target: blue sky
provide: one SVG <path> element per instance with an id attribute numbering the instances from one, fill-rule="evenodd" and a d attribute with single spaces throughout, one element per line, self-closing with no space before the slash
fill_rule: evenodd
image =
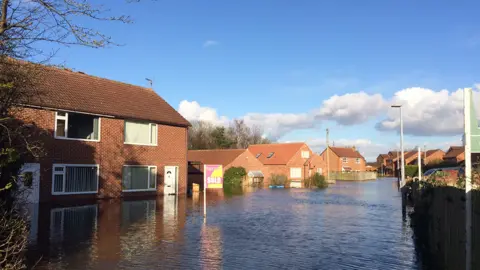
<path id="1" fill-rule="evenodd" d="M 449 127 L 459 125 L 458 108 L 450 100 L 459 98 L 458 88 L 472 87 L 479 82 L 480 30 L 479 3 L 471 2 L 446 3 L 439 1 L 277 1 L 270 0 L 224 1 L 143 1 L 133 4 L 119 4 L 117 0 L 103 1 L 116 14 L 130 14 L 134 20 L 134 24 L 103 23 L 95 25 L 123 46 L 100 49 L 70 47 L 61 49 L 53 61 L 86 73 L 147 87 L 146 77 L 154 80 L 154 90 L 177 109 L 183 100 L 185 105 L 181 111 L 191 119 L 208 119 L 219 124 L 233 118 L 247 118 L 250 123 L 265 126 L 266 134 L 282 141 L 307 141 L 318 151 L 324 146 L 325 128 L 330 128 L 332 141 L 339 145 L 356 144 L 369 160 L 380 152 L 395 147 L 398 141 L 396 113 L 387 107 L 391 102 L 402 102 L 406 107 L 406 142 L 407 146 L 424 145 L 445 148 L 452 143 L 460 144 L 461 130 Z M 323 102 L 338 94 L 340 101 L 330 105 Z M 446 120 L 445 128 L 425 128 Z M 366 95 L 354 96 L 347 95 L 362 92 Z M 397 94 L 405 88 L 404 95 Z"/>

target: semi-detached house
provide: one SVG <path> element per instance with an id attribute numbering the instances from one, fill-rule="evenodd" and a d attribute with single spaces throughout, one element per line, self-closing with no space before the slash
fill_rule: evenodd
<path id="1" fill-rule="evenodd" d="M 87 75 L 80 72 L 50 67 L 42 67 L 36 87 L 40 94 L 22 106 L 16 117 L 45 132 L 42 138 L 46 154 L 43 158 L 27 163 L 24 170 L 34 172 L 34 178 L 30 200 L 34 202 L 53 201 L 70 198 L 83 199 L 109 198 L 142 195 L 181 194 L 186 192 L 187 168 L 187 131 L 189 124 L 177 111 L 151 89 Z"/>

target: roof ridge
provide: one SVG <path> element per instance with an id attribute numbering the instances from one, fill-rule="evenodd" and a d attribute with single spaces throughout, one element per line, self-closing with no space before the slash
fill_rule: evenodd
<path id="1" fill-rule="evenodd" d="M 291 144 L 307 144 L 304 142 L 288 142 L 286 143 L 277 143 L 261 144 L 251 144 L 248 146 L 258 146 L 262 145 L 260 146 L 272 145 L 276 145 Z"/>
<path id="2" fill-rule="evenodd" d="M 44 67 L 45 67 L 49 69 L 56 70 L 66 73 L 73 74 L 79 76 L 83 76 L 88 77 L 99 80 L 102 80 L 115 83 L 117 84 L 121 84 L 134 87 L 137 87 L 150 92 L 156 93 L 153 88 L 150 88 L 125 82 L 115 80 L 90 74 L 88 74 L 82 71 L 74 70 L 74 68 L 63 67 L 48 65 L 43 65 L 37 64 Z"/>
<path id="3" fill-rule="evenodd" d="M 239 150 L 239 151 L 243 150 L 247 150 L 248 149 L 243 149 L 239 148 L 241 149 L 190 149 L 187 151 L 228 151 Z"/>

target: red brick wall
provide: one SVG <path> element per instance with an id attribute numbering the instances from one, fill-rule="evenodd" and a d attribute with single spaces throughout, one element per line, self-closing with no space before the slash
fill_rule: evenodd
<path id="1" fill-rule="evenodd" d="M 236 158 L 236 159 L 226 166 L 225 166 L 224 170 L 226 170 L 231 167 L 244 167 L 248 174 L 248 171 L 258 170 L 262 171 L 264 169 L 264 165 L 248 150 L 246 150 L 241 154 Z"/>
<path id="2" fill-rule="evenodd" d="M 164 183 L 163 179 L 164 167 L 170 165 L 179 167 L 178 193 L 182 194 L 186 193 L 187 168 L 186 152 L 187 148 L 186 142 L 187 134 L 187 128 L 162 125 L 158 124 L 158 146 L 150 146 L 128 145 L 124 144 L 124 119 L 101 118 L 100 131 L 100 142 L 54 139 L 53 134 L 55 118 L 55 111 L 31 109 L 23 109 L 20 113 L 20 118 L 26 122 L 34 122 L 38 127 L 47 131 L 50 135 L 43 139 L 47 155 L 40 160 L 41 167 L 40 196 L 40 201 L 46 201 L 70 198 L 106 198 L 132 196 L 159 195 L 163 194 Z M 52 167 L 53 163 L 78 164 L 98 164 L 100 173 L 98 194 L 76 195 L 51 195 L 52 183 Z M 123 165 L 135 165 L 157 165 L 157 192 L 122 192 L 121 184 Z"/>
<path id="3" fill-rule="evenodd" d="M 331 172 L 337 172 L 342 170 L 342 162 L 336 154 L 330 149 L 328 151 L 328 170 Z M 327 162 L 327 150 L 323 151 L 321 155 L 323 159 Z"/>

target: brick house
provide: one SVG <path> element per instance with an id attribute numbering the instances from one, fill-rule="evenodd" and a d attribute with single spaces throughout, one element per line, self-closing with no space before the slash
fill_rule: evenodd
<path id="1" fill-rule="evenodd" d="M 302 181 L 314 172 L 324 173 L 324 163 L 322 158 L 312 152 L 306 143 L 279 143 L 277 144 L 271 144 L 249 145 L 248 150 L 264 165 L 262 170 L 264 177 L 264 185 L 268 186 L 270 182 L 270 178 L 271 174 L 284 175 L 290 180 L 290 187 L 302 187 Z"/>
<path id="2" fill-rule="evenodd" d="M 214 149 L 210 150 L 188 150 L 188 161 L 191 168 L 189 172 L 189 186 L 193 183 L 198 183 L 202 189 L 203 187 L 203 164 L 211 164 L 222 165 L 224 171 L 225 171 L 232 167 L 244 167 L 248 175 L 248 180 L 253 182 L 256 181 L 260 181 L 263 176 L 263 164 L 249 151 L 245 149 Z"/>
<path id="3" fill-rule="evenodd" d="M 328 151 L 329 163 L 328 167 L 330 172 L 342 172 L 357 171 L 362 172 L 366 171 L 366 162 L 364 157 L 357 151 L 355 147 L 329 147 L 321 153 L 321 155 L 325 161 L 327 158 L 327 149 Z"/>
<path id="4" fill-rule="evenodd" d="M 429 150 L 425 152 L 423 162 L 425 164 L 438 163 L 442 162 L 445 155 L 445 153 L 443 150 L 439 149 L 432 149 L 434 150 Z"/>
<path id="5" fill-rule="evenodd" d="M 456 164 L 461 162 L 464 161 L 465 157 L 464 148 L 463 146 L 451 146 L 445 154 L 443 158 L 443 161 L 447 163 Z"/>
<path id="6" fill-rule="evenodd" d="M 377 162 L 378 169 L 377 167 L 378 172 L 384 175 L 393 175 L 394 170 L 393 159 L 389 154 L 380 154 L 377 158 Z"/>
<path id="7" fill-rule="evenodd" d="M 32 201 L 56 201 L 64 199 L 96 199 L 146 195 L 181 194 L 186 192 L 187 170 L 187 133 L 189 122 L 151 89 L 92 76 L 79 72 L 50 67 L 42 67 L 41 77 L 36 86 L 41 95 L 22 105 L 16 116 L 22 121 L 33 125 L 45 133 L 43 140 L 46 156 L 25 166 L 36 175 L 34 179 Z"/>

